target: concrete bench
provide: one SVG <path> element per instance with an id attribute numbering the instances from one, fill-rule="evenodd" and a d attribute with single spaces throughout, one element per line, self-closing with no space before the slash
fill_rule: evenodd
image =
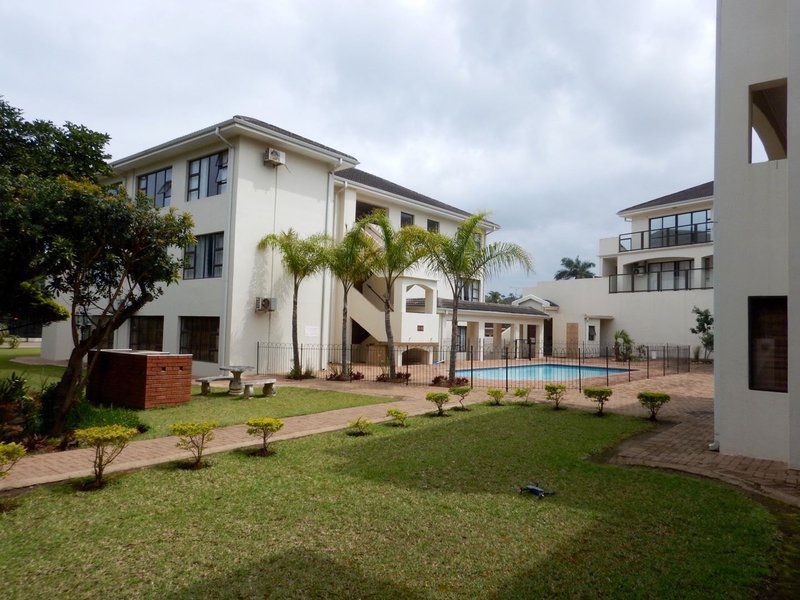
<path id="1" fill-rule="evenodd" d="M 256 386 L 263 386 L 262 392 L 264 396 L 272 396 L 276 395 L 275 385 L 276 381 L 275 379 L 266 379 L 260 380 L 243 381 L 244 390 L 243 393 L 244 398 L 248 398 L 252 397 L 253 388 Z"/>
<path id="2" fill-rule="evenodd" d="M 210 376 L 206 377 L 198 378 L 194 381 L 201 383 L 201 395 L 208 395 L 210 392 L 210 386 L 211 382 L 218 381 L 230 381 L 234 378 L 231 376 L 218 375 L 220 376 Z"/>

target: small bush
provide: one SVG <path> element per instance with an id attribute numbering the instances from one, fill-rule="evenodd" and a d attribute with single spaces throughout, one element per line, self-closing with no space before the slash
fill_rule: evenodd
<path id="1" fill-rule="evenodd" d="M 408 413 L 404 411 L 400 410 L 396 408 L 389 408 L 385 416 L 393 418 L 391 422 L 394 426 L 400 427 L 404 427 L 407 425 Z"/>
<path id="2" fill-rule="evenodd" d="M 495 406 L 500 406 L 502 400 L 505 396 L 505 391 L 501 389 L 497 388 L 490 388 L 486 391 L 489 398 L 489 404 Z"/>
<path id="3" fill-rule="evenodd" d="M 349 422 L 346 433 L 351 436 L 364 436 L 372 434 L 372 423 L 364 417 L 360 417 L 353 421 Z"/>
<path id="4" fill-rule="evenodd" d="M 376 382 L 401 383 L 407 382 L 410 378 L 411 374 L 407 372 L 397 372 L 395 378 L 390 378 L 388 373 L 380 373 L 376 378 Z"/>
<path id="5" fill-rule="evenodd" d="M 437 416 L 443 416 L 444 414 L 443 406 L 450 401 L 450 395 L 446 392 L 430 392 L 426 394 L 426 400 L 435 404 L 437 408 Z"/>
<path id="6" fill-rule="evenodd" d="M 10 348 L 12 349 L 16 349 L 19 347 L 20 343 L 20 339 L 19 337 L 15 335 L 11 335 L 8 339 L 8 343 Z"/>
<path id="7" fill-rule="evenodd" d="M 34 439 L 41 429 L 41 406 L 38 394 L 33 394 L 29 392 L 26 379 L 12 371 L 10 376 L 0 380 L 0 440 L 23 441 L 29 448 L 35 446 Z"/>
<path id="8" fill-rule="evenodd" d="M 202 456 L 207 442 L 213 440 L 213 430 L 217 427 L 217 423 L 212 421 L 198 422 L 174 423 L 169 427 L 172 435 L 179 437 L 177 447 L 189 451 L 192 455 L 194 459 L 191 465 L 195 468 L 201 467 Z"/>
<path id="9" fill-rule="evenodd" d="M 136 429 L 141 433 L 145 432 L 150 428 L 140 420 L 138 411 L 120 407 L 94 405 L 83 399 L 76 404 L 70 412 L 67 423 L 69 429 L 75 429 L 113 425 L 119 425 Z"/>
<path id="10" fill-rule="evenodd" d="M 515 390 L 514 395 L 517 398 L 522 398 L 522 405 L 530 405 L 529 398 L 531 391 L 531 387 L 520 387 Z"/>
<path id="11" fill-rule="evenodd" d="M 609 399 L 613 392 L 609 387 L 588 387 L 584 389 L 584 396 L 597 403 L 598 405 L 598 409 L 597 416 L 603 416 L 604 405 Z"/>
<path id="12" fill-rule="evenodd" d="M 13 443 L 0 443 L 0 479 L 3 479 L 13 467 L 26 453 L 25 449 L 21 444 Z"/>
<path id="13" fill-rule="evenodd" d="M 95 478 L 94 485 L 99 488 L 103 483 L 103 476 L 106 468 L 122 451 L 134 436 L 138 433 L 136 429 L 117 425 L 101 426 L 75 430 L 75 437 L 79 444 L 95 449 L 95 453 L 93 461 L 93 466 Z"/>
<path id="14" fill-rule="evenodd" d="M 469 382 L 468 378 L 464 377 L 456 377 L 451 380 L 445 375 L 438 375 L 433 378 L 431 385 L 436 386 L 448 387 L 461 386 L 467 386 Z"/>
<path id="15" fill-rule="evenodd" d="M 670 401 L 671 397 L 666 393 L 646 391 L 642 391 L 637 396 L 642 406 L 651 412 L 649 418 L 652 422 L 657 420 L 657 415 L 662 406 Z"/>
<path id="16" fill-rule="evenodd" d="M 465 405 L 464 407 L 464 401 L 468 394 L 472 391 L 471 387 L 464 385 L 457 385 L 449 388 L 449 393 L 455 396 L 458 396 L 460 405 L 459 409 L 464 411 L 469 410 Z"/>
<path id="17" fill-rule="evenodd" d="M 356 371 L 352 371 L 348 374 L 344 372 L 340 372 L 333 367 L 326 377 L 326 380 L 331 381 L 350 381 L 363 380 L 365 376 L 362 372 Z"/>
<path id="18" fill-rule="evenodd" d="M 261 436 L 262 440 L 262 445 L 261 452 L 265 457 L 268 453 L 268 443 L 271 436 L 284 427 L 284 422 L 276 418 L 254 418 L 246 421 L 248 435 Z"/>
<path id="19" fill-rule="evenodd" d="M 548 383 L 545 384 L 546 400 L 554 403 L 554 410 L 560 410 L 560 403 L 563 399 L 566 393 L 566 384 Z"/>

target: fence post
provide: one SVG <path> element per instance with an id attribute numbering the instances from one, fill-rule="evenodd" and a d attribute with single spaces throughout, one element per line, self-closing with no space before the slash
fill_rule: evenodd
<path id="1" fill-rule="evenodd" d="M 257 342 L 256 366 L 256 374 L 260 373 L 260 368 L 259 370 L 260 364 L 259 365 L 260 354 L 260 342 Z"/>
<path id="2" fill-rule="evenodd" d="M 690 371 L 691 355 L 691 346 L 687 346 L 687 373 L 691 372 Z"/>
<path id="3" fill-rule="evenodd" d="M 628 375 L 629 383 L 631 380 L 631 364 L 632 352 L 629 352 L 628 357 Z"/>
<path id="4" fill-rule="evenodd" d="M 471 343 L 470 348 L 470 387 L 474 387 L 474 347 Z"/>
<path id="5" fill-rule="evenodd" d="M 303 364 L 303 344 L 300 344 L 299 360 L 300 364 L 295 366 L 299 374 L 302 374 L 303 370 L 302 366 Z"/>
<path id="6" fill-rule="evenodd" d="M 663 369 L 663 373 L 664 377 L 666 375 L 667 363 L 667 345 L 665 345 L 663 349 L 662 362 Z"/>
<path id="7" fill-rule="evenodd" d="M 646 346 L 646 354 L 647 352 L 646 361 L 646 378 L 649 379 L 650 369 L 650 351 L 649 346 Z"/>
<path id="8" fill-rule="evenodd" d="M 509 390 L 509 355 L 508 348 L 506 345 L 505 350 L 505 391 L 508 392 Z"/>
<path id="9" fill-rule="evenodd" d="M 581 349 L 579 345 L 577 349 L 578 359 L 578 373 L 579 387 L 579 391 L 582 391 L 582 380 L 581 357 Z"/>
<path id="10" fill-rule="evenodd" d="M 609 383 L 609 349 L 608 344 L 605 349 L 606 369 L 606 384 L 608 387 Z"/>
<path id="11" fill-rule="evenodd" d="M 406 385 L 408 386 L 410 381 L 409 364 L 407 363 L 405 364 L 406 370 Z M 409 348 L 407 347 L 406 353 L 408 352 Z M 402 357 L 402 352 L 401 355 Z"/>

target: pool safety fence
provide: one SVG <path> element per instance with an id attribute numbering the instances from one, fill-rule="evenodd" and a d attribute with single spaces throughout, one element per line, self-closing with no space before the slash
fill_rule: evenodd
<path id="1" fill-rule="evenodd" d="M 298 347 L 299 363 L 305 377 L 327 380 L 377 382 L 423 386 L 456 384 L 479 388 L 499 388 L 511 393 L 518 388 L 543 389 L 548 382 L 562 384 L 571 389 L 582 389 L 589 386 L 606 386 L 623 382 L 688 372 L 691 368 L 691 346 L 671 344 L 636 344 L 629 348 L 617 345 L 541 346 L 530 340 L 498 346 L 477 343 L 457 346 L 454 350 L 444 345 L 394 344 L 394 369 L 390 364 L 388 348 L 385 344 L 362 345 L 316 345 L 302 344 Z M 288 375 L 294 364 L 294 351 L 291 344 L 275 344 L 259 342 L 257 346 L 257 373 L 267 375 Z"/>

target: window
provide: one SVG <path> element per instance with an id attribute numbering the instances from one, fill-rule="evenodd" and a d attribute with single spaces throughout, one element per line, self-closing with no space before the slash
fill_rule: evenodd
<path id="1" fill-rule="evenodd" d="M 771 296 L 769 297 L 749 297 L 748 302 L 749 374 L 749 387 L 753 390 L 780 392 L 788 392 L 788 333 L 787 296 Z"/>
<path id="2" fill-rule="evenodd" d="M 758 84 L 750 87 L 750 151 L 749 162 L 754 163 L 785 159 L 787 154 L 787 80 L 782 80 Z"/>
<path id="3" fill-rule="evenodd" d="M 471 279 L 464 282 L 460 298 L 466 301 L 480 301 L 480 280 Z"/>
<path id="4" fill-rule="evenodd" d="M 459 351 L 467 351 L 467 326 L 457 326 L 457 338 L 455 341 L 456 345 L 456 349 Z"/>
<path id="5" fill-rule="evenodd" d="M 594 325 L 589 325 L 588 328 L 588 341 L 595 341 L 596 339 L 596 326 Z"/>
<path id="6" fill-rule="evenodd" d="M 710 209 L 690 212 L 649 219 L 649 236 L 650 248 L 654 248 L 708 242 L 712 241 L 712 223 Z"/>
<path id="7" fill-rule="evenodd" d="M 400 221 L 401 227 L 406 227 L 414 225 L 414 215 L 409 213 L 401 212 L 401 219 Z"/>
<path id="8" fill-rule="evenodd" d="M 85 315 L 78 318 L 78 327 L 80 331 L 80 337 L 81 341 L 85 341 L 97 327 L 107 322 L 111 317 L 105 316 L 99 316 Z M 93 348 L 100 349 L 109 349 L 114 347 L 114 335 L 112 330 L 108 330 L 98 344 Z"/>
<path id="9" fill-rule="evenodd" d="M 437 221 L 428 218 L 427 223 L 427 231 L 435 233 L 439 233 L 440 229 L 440 223 Z"/>
<path id="10" fill-rule="evenodd" d="M 219 317 L 180 317 L 180 354 L 192 354 L 194 360 L 214 363 L 218 362 L 219 321 Z"/>
<path id="11" fill-rule="evenodd" d="M 139 176 L 138 181 L 137 189 L 149 198 L 153 200 L 156 207 L 165 207 L 170 205 L 172 178 L 172 168 L 169 167 L 162 170 Z"/>
<path id="12" fill-rule="evenodd" d="M 224 233 L 216 233 L 196 236 L 196 244 L 185 247 L 184 254 L 184 264 L 183 279 L 197 279 L 221 277 L 222 273 L 223 251 L 223 243 Z"/>
<path id="13" fill-rule="evenodd" d="M 145 350 L 162 351 L 163 347 L 163 326 L 164 320 L 163 316 L 135 316 L 130 318 L 129 323 L 129 346 L 131 350 Z"/>
<path id="14" fill-rule="evenodd" d="M 192 200 L 225 193 L 227 181 L 228 150 L 195 160 L 189 161 L 188 192 L 187 199 Z"/>
<path id="15" fill-rule="evenodd" d="M 356 212 L 355 217 L 357 221 L 367 216 L 371 215 L 375 212 L 384 210 L 386 209 L 361 201 L 356 201 Z"/>

